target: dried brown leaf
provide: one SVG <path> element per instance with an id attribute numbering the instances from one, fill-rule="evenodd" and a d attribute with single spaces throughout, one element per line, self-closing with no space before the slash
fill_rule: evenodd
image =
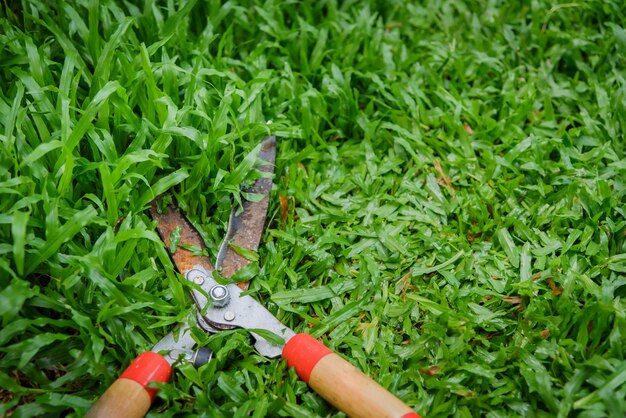
<path id="1" fill-rule="evenodd" d="M 437 372 L 441 370 L 442 369 L 438 366 L 434 366 L 429 366 L 431 367 L 424 369 L 420 369 L 420 371 L 423 375 L 424 374 L 431 376 L 434 376 Z"/>

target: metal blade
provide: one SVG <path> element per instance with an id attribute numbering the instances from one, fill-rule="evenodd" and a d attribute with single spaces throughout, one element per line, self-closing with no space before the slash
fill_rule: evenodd
<path id="1" fill-rule="evenodd" d="M 165 211 L 159 212 L 159 197 L 151 203 L 150 212 L 152 218 L 158 222 L 157 229 L 160 236 L 164 242 L 177 268 L 182 275 L 186 275 L 188 271 L 197 265 L 202 265 L 208 272 L 213 272 L 214 268 L 210 261 L 207 257 L 194 255 L 192 252 L 184 248 L 179 245 L 173 254 L 169 251 L 172 233 L 179 227 L 181 236 L 179 244 L 187 245 L 197 247 L 204 251 L 205 245 L 201 236 L 196 230 L 182 214 L 177 206 L 173 204 L 168 205 Z"/>
<path id="2" fill-rule="evenodd" d="M 261 240 L 268 208 L 273 179 L 272 177 L 258 178 L 254 185 L 245 191 L 252 193 L 260 194 L 264 196 L 259 202 L 243 201 L 243 209 L 235 208 L 231 211 L 228 230 L 223 241 L 216 259 L 216 266 L 221 276 L 229 278 L 242 268 L 248 265 L 250 261 L 236 252 L 230 244 L 252 251 L 257 251 Z M 267 137 L 262 142 L 259 157 L 268 162 L 257 169 L 267 173 L 273 173 L 276 153 L 276 137 Z M 244 290 L 248 288 L 249 282 L 237 284 Z"/>

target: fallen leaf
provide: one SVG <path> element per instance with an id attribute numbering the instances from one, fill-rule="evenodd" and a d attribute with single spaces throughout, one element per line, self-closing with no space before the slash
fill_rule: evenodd
<path id="1" fill-rule="evenodd" d="M 428 368 L 424 369 L 420 369 L 420 371 L 423 375 L 424 374 L 431 376 L 434 376 L 437 372 L 441 370 L 442 369 L 438 366 L 431 366 Z"/>
<path id="2" fill-rule="evenodd" d="M 434 160 L 434 166 L 437 171 L 440 175 L 445 184 L 445 185 L 454 195 L 455 191 L 455 190 L 451 183 L 450 179 L 447 177 L 442 168 L 439 162 L 439 160 Z"/>
<path id="3" fill-rule="evenodd" d="M 479 235 L 474 235 L 470 234 L 466 236 L 466 237 L 469 242 L 473 242 L 474 241 L 478 238 L 479 238 Z"/>
<path id="4" fill-rule="evenodd" d="M 550 287 L 553 294 L 553 295 L 558 296 L 563 292 L 563 288 L 561 288 L 557 286 L 552 278 L 549 278 L 548 277 L 547 282 Z"/>
<path id="5" fill-rule="evenodd" d="M 521 304 L 522 302 L 522 298 L 519 296 L 510 296 L 508 297 L 503 297 L 502 300 L 509 303 L 514 304 Z"/>
<path id="6" fill-rule="evenodd" d="M 284 222 L 287 220 L 288 214 L 288 200 L 284 195 L 280 194 L 279 195 L 281 220 Z"/>

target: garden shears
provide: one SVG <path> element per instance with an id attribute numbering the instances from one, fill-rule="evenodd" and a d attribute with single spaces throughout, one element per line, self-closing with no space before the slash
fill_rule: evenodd
<path id="1" fill-rule="evenodd" d="M 415 418 L 419 416 L 399 399 L 307 333 L 296 333 L 283 324 L 252 296 L 243 293 L 249 283 L 218 283 L 215 273 L 227 280 L 251 262 L 243 254 L 257 251 L 261 240 L 269 203 L 276 150 L 276 137 L 270 137 L 263 140 L 256 151 L 262 163 L 258 168 L 262 175 L 247 192 L 257 195 L 256 199 L 243 201 L 242 206 L 231 210 L 228 229 L 213 266 L 207 256 L 201 256 L 189 248 L 206 248 L 201 236 L 175 205 L 158 198 L 151 204 L 150 213 L 177 269 L 192 285 L 192 296 L 197 313 L 196 324 L 182 324 L 174 331 L 169 333 L 148 352 L 140 354 L 92 407 L 86 417 L 143 417 L 149 409 L 157 390 L 150 382 L 169 382 L 173 365 L 180 361 L 186 361 L 198 367 L 211 360 L 212 352 L 207 348 L 196 348 L 197 344 L 192 335 L 192 327 L 198 327 L 205 332 L 212 333 L 239 328 L 248 329 L 255 340 L 255 349 L 262 355 L 269 358 L 282 356 L 290 367 L 294 367 L 299 377 L 331 404 L 351 417 Z M 179 238 L 179 245 L 171 246 L 171 240 Z M 267 339 L 269 333 L 278 337 Z"/>

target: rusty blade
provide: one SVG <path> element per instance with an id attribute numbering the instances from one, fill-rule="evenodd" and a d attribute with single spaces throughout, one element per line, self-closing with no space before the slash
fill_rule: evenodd
<path id="1" fill-rule="evenodd" d="M 150 213 L 152 218 L 158 222 L 157 230 L 161 238 L 164 242 L 178 270 L 183 276 L 195 266 L 200 265 L 204 267 L 208 272 L 213 272 L 215 269 L 207 257 L 194 255 L 192 252 L 182 247 L 181 244 L 197 247 L 204 251 L 205 245 L 200 235 L 197 231 L 182 214 L 177 206 L 173 204 L 167 205 L 167 211 L 160 213 L 157 207 L 160 197 L 151 202 Z M 173 254 L 170 250 L 171 234 L 180 226 L 181 237 L 176 250 Z"/>
<path id="2" fill-rule="evenodd" d="M 251 261 L 239 254 L 230 244 L 251 251 L 257 251 L 261 240 L 268 208 L 273 179 L 271 176 L 257 179 L 254 185 L 245 191 L 251 193 L 260 194 L 264 196 L 259 202 L 243 201 L 243 208 L 233 208 L 230 215 L 228 230 L 220 248 L 216 261 L 216 267 L 222 276 L 230 277 L 242 268 L 248 265 Z M 273 173 L 276 153 L 276 137 L 269 137 L 262 140 L 259 157 L 268 162 L 257 169 L 267 173 Z M 237 284 L 244 290 L 248 288 L 248 282 Z"/>

